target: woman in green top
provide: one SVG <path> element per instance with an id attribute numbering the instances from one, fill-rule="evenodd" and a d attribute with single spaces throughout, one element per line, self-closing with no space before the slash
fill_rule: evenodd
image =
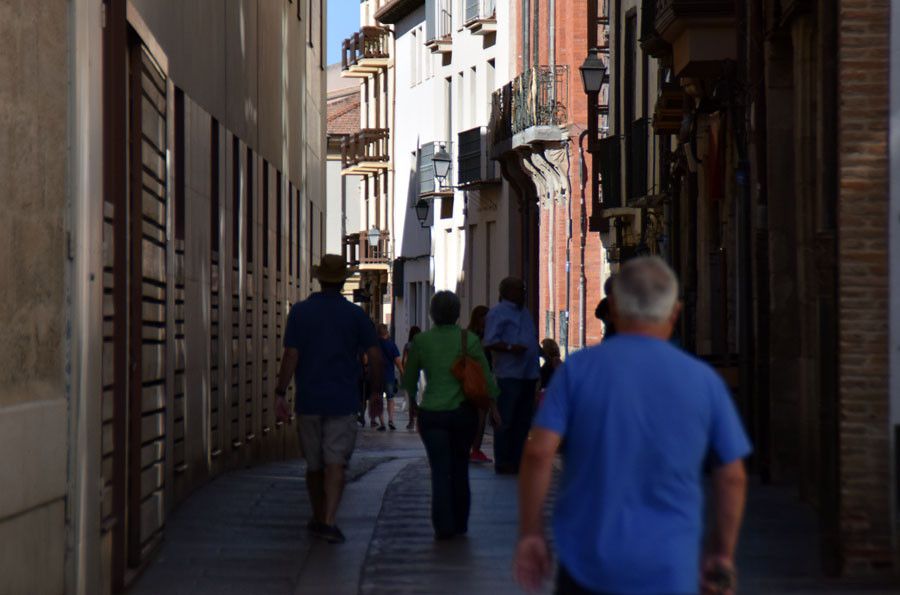
<path id="1" fill-rule="evenodd" d="M 420 371 L 425 373 L 426 385 L 418 413 L 419 431 L 428 456 L 432 479 L 432 521 L 437 539 L 447 539 L 467 532 L 470 503 L 468 468 L 469 451 L 478 425 L 478 411 L 466 400 L 459 382 L 452 374 L 451 368 L 462 352 L 461 328 L 456 324 L 460 313 L 460 300 L 453 292 L 441 291 L 433 297 L 430 310 L 436 328 L 416 336 L 412 344 L 403 376 L 403 387 L 411 394 L 416 390 Z M 496 399 L 499 390 L 489 367 L 479 340 L 474 333 L 467 333 L 467 353 L 481 364 L 492 398 Z"/>

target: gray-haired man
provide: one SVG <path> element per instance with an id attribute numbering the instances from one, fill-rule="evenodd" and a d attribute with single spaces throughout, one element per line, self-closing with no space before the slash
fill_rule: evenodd
<path id="1" fill-rule="evenodd" d="M 599 345 L 573 355 L 555 375 L 537 417 L 522 462 L 520 485 L 520 536 L 516 556 L 516 578 L 526 589 L 538 587 L 551 567 L 543 530 L 541 510 L 550 484 L 553 459 L 564 438 L 564 471 L 553 524 L 560 564 L 557 593 L 662 593 L 733 592 L 734 554 L 743 511 L 746 481 L 742 459 L 750 453 L 750 445 L 724 383 L 710 367 L 668 343 L 680 310 L 677 281 L 671 269 L 658 257 L 629 260 L 612 286 L 611 311 L 618 334 Z M 718 464 L 713 474 L 713 524 L 700 571 L 703 497 L 702 467 L 709 453 Z"/>

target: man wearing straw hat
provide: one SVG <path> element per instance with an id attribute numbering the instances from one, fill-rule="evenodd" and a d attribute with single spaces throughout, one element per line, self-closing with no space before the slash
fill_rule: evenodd
<path id="1" fill-rule="evenodd" d="M 313 276 L 320 282 L 321 290 L 291 308 L 287 322 L 284 343 L 285 350 L 276 388 L 276 414 L 279 420 L 290 419 L 290 411 L 284 396 L 293 374 L 296 388 L 296 410 L 300 443 L 307 466 L 306 479 L 313 512 L 308 528 L 314 535 L 330 543 L 342 543 L 346 539 L 334 522 L 344 487 L 344 471 L 355 446 L 361 354 L 368 355 L 371 392 L 380 396 L 382 389 L 381 352 L 373 323 L 361 308 L 345 299 L 341 293 L 345 281 L 353 273 L 342 256 L 325 254 L 318 267 L 313 267 Z"/>

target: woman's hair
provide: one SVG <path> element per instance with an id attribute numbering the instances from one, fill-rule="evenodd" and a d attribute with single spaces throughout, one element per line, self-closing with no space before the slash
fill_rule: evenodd
<path id="1" fill-rule="evenodd" d="M 416 326 L 412 326 L 409 330 L 408 343 L 411 343 L 413 340 L 421 331 L 420 327 Z"/>
<path id="2" fill-rule="evenodd" d="M 489 312 L 489 307 L 482 305 L 477 306 L 471 311 L 469 319 L 468 330 L 476 330 L 479 326 L 484 324 L 486 317 Z"/>
<path id="3" fill-rule="evenodd" d="M 545 356 L 549 359 L 554 358 L 560 357 L 560 349 L 558 345 L 554 340 L 549 338 L 545 338 L 541 343 L 541 346 Z"/>
<path id="4" fill-rule="evenodd" d="M 436 325 L 446 325 L 455 324 L 459 318 L 461 306 L 460 301 L 457 295 L 450 291 L 438 291 L 431 300 L 430 313 L 432 318 Z"/>

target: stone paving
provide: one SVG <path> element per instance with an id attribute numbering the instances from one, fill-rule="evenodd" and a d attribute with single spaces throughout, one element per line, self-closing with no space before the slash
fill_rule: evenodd
<path id="1" fill-rule="evenodd" d="M 516 530 L 516 479 L 492 474 L 490 466 L 472 465 L 473 504 L 468 537 L 435 543 L 431 529 L 428 466 L 417 434 L 403 430 L 383 434 L 367 428 L 361 432 L 351 470 L 353 481 L 347 488 L 338 521 L 349 541 L 337 547 L 309 539 L 304 526 L 310 515 L 301 461 L 274 463 L 226 474 L 201 489 L 173 513 L 167 525 L 165 542 L 155 561 L 131 589 L 132 595 L 185 594 L 335 595 L 430 594 L 502 595 L 522 592 L 512 583 L 510 569 Z M 895 593 L 900 591 L 871 585 L 851 585 L 824 579 L 818 566 L 815 516 L 786 489 L 752 485 L 739 558 L 742 594 Z M 491 453 L 489 436 L 484 451 Z"/>

